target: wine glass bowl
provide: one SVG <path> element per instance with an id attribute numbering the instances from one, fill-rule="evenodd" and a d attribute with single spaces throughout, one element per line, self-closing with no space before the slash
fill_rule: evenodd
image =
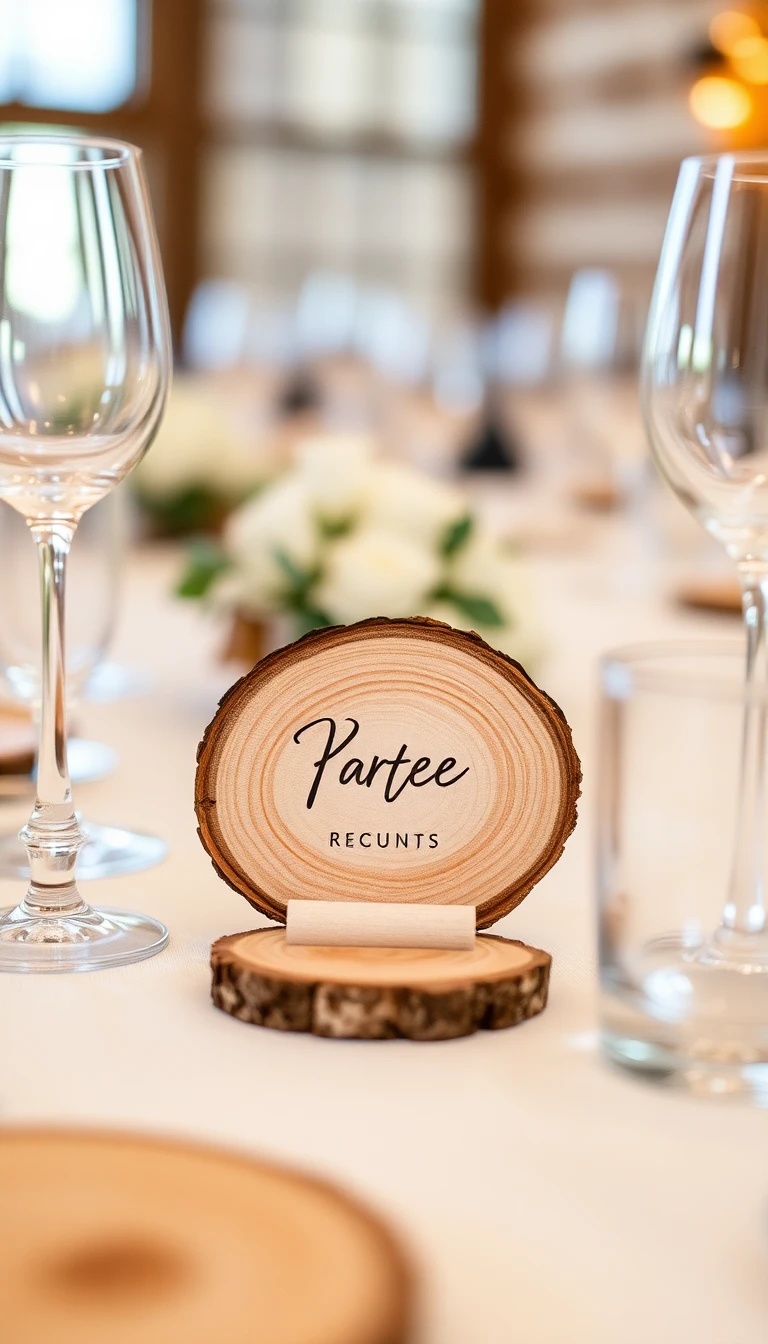
<path id="1" fill-rule="evenodd" d="M 64 591 L 69 550 L 81 515 L 116 486 L 140 460 L 159 424 L 170 378 L 171 346 L 161 267 L 139 150 L 120 142 L 86 137 L 21 135 L 0 138 L 0 498 L 24 517 L 37 547 L 43 612 L 40 743 L 35 808 L 21 836 L 27 848 L 32 879 L 22 904 L 0 916 L 0 970 L 80 970 L 141 959 L 162 949 L 168 933 L 156 920 L 130 913 L 93 911 L 80 898 L 75 881 L 75 863 L 86 838 L 75 814 L 67 765 Z"/>
<path id="2" fill-rule="evenodd" d="M 730 883 L 719 926 L 697 954 L 700 963 L 747 973 L 768 970 L 768 927 L 764 849 L 768 723 L 765 693 L 768 682 L 768 153 L 746 153 L 687 159 L 682 163 L 662 250 L 647 327 L 641 384 L 645 423 L 653 454 L 665 479 L 705 529 L 721 543 L 736 564 L 741 582 L 747 647 L 740 778 Z"/>
<path id="3" fill-rule="evenodd" d="M 642 390 L 647 429 L 658 467 L 681 499 L 737 562 L 768 560 L 768 322 L 765 315 L 768 292 L 768 153 L 685 160 L 682 165 L 662 252 L 646 337 Z"/>
<path id="4" fill-rule="evenodd" d="M 3 281 L 0 304 L 0 495 L 28 520 L 61 519 L 73 523 L 137 464 L 150 442 L 162 412 L 169 378 L 170 346 L 159 262 L 138 150 L 118 142 L 81 138 L 20 136 L 0 140 L 0 213 L 3 223 Z"/>

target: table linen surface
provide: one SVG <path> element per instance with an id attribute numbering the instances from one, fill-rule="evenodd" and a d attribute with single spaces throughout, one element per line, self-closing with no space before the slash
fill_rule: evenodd
<path id="1" fill-rule="evenodd" d="M 117 748 L 121 764 L 111 779 L 77 789 L 77 804 L 92 819 L 158 832 L 170 843 L 170 858 L 152 871 L 84 885 L 87 900 L 149 912 L 170 926 L 170 947 L 151 961 L 121 969 L 66 976 L 1 976 L 2 1050 L 0 1122 L 106 1126 L 215 1142 L 289 1162 L 339 1181 L 388 1216 L 411 1250 L 423 1279 L 417 1344 L 641 1344 L 696 1340 L 698 1344 L 763 1344 L 768 1335 L 768 1123 L 765 1113 L 741 1103 L 700 1101 L 627 1078 L 603 1065 L 597 1052 L 593 854 L 596 741 L 596 657 L 607 647 L 649 638 L 738 635 L 738 620 L 680 612 L 663 594 L 670 571 L 657 572 L 621 522 L 609 519 L 575 532 L 569 547 L 535 551 L 530 563 L 548 652 L 536 674 L 570 719 L 585 775 L 579 823 L 560 863 L 495 931 L 546 948 L 554 957 L 549 1007 L 521 1028 L 438 1044 L 332 1041 L 247 1027 L 214 1010 L 209 999 L 209 947 L 214 938 L 265 922 L 217 877 L 196 836 L 193 797 L 195 749 L 221 694 L 237 673 L 215 659 L 222 630 L 170 594 L 181 557 L 172 547 L 145 547 L 130 558 L 114 657 L 150 669 L 154 685 L 149 695 L 84 708 L 81 729 Z M 3 830 L 22 823 L 26 809 L 5 803 L 0 809 Z M 0 883 L 2 904 L 18 900 L 18 884 Z"/>

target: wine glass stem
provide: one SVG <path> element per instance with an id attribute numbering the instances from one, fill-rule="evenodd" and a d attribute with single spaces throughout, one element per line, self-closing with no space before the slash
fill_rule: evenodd
<path id="1" fill-rule="evenodd" d="M 41 588 L 43 625 L 41 686 L 42 692 L 36 799 L 30 819 L 20 834 L 28 853 L 31 881 L 23 906 L 29 914 L 37 916 L 58 916 L 81 913 L 87 908 L 79 896 L 75 882 L 75 866 L 78 852 L 85 839 L 74 812 L 67 756 L 64 611 L 66 562 L 74 532 L 74 525 L 58 521 L 29 525 L 37 545 Z"/>
<path id="2" fill-rule="evenodd" d="M 721 921 L 721 931 L 727 935 L 743 935 L 748 937 L 766 932 L 765 872 L 764 867 L 766 791 L 766 770 L 765 763 L 768 713 L 765 696 L 768 685 L 768 571 L 756 570 L 753 565 L 741 565 L 740 570 L 744 617 L 747 635 L 746 693 L 743 715 L 740 780 L 737 802 L 736 832 L 728 897 Z"/>

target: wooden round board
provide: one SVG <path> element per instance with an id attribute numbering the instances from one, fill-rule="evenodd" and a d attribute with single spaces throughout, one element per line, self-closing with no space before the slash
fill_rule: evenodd
<path id="1" fill-rule="evenodd" d="M 282 921 L 289 898 L 474 904 L 481 929 L 515 907 L 556 861 L 575 823 L 581 770 L 563 714 L 514 661 L 494 651 L 478 637 L 426 619 L 388 620 L 382 618 L 316 632 L 264 659 L 227 693 L 200 746 L 196 781 L 196 806 L 200 837 L 221 876 L 264 914 Z"/>
<path id="2" fill-rule="evenodd" d="M 3 1344 L 151 1344 L 208 1344 L 221 1339 L 251 1344 L 406 1344 L 410 1312 L 410 1276 L 402 1255 L 387 1230 L 363 1208 L 327 1184 L 281 1168 L 215 1150 L 113 1134 L 11 1129 L 0 1133 L 1 1240 L 0 1281 Z"/>
<path id="3" fill-rule="evenodd" d="M 442 1040 L 471 1034 L 480 1028 L 497 1029 L 514 1026 L 542 1011 L 546 1003 L 551 959 L 548 953 L 491 934 L 478 937 L 471 952 L 344 947 L 321 948 L 287 945 L 283 928 L 268 928 L 222 938 L 212 946 L 213 996 L 214 1004 L 240 1020 L 285 1031 L 303 1031 L 336 1038 Z"/>

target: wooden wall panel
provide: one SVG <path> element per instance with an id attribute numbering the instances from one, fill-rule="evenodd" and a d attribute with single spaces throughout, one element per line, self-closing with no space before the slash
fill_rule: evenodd
<path id="1" fill-rule="evenodd" d="M 723 6 L 716 0 L 520 0 L 485 0 L 478 160 L 482 253 L 478 265 L 478 283 L 482 300 L 493 308 L 515 293 L 561 294 L 574 270 L 582 266 L 607 266 L 617 271 L 628 286 L 643 296 L 649 291 L 680 159 L 707 146 L 705 134 L 690 116 L 687 99 L 693 76 L 692 57 L 706 40 L 709 19 Z"/>

